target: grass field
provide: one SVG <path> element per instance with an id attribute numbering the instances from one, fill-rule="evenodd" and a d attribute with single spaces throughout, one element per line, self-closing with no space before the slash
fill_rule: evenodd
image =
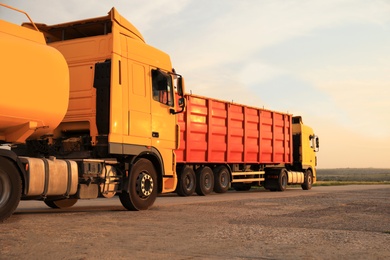
<path id="1" fill-rule="evenodd" d="M 374 184 L 378 183 L 383 184 L 390 184 L 390 169 L 368 168 L 340 168 L 338 169 L 317 169 L 317 185 L 321 185 L 354 184 Z"/>

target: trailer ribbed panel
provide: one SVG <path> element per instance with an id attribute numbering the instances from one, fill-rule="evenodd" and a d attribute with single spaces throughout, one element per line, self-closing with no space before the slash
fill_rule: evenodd
<path id="1" fill-rule="evenodd" d="M 291 115 L 283 113 L 231 103 L 214 99 L 192 95 L 186 95 L 187 106 L 186 112 L 178 116 L 178 121 L 181 130 L 180 141 L 180 146 L 176 153 L 178 163 L 236 163 L 267 164 L 292 163 L 292 124 Z"/>

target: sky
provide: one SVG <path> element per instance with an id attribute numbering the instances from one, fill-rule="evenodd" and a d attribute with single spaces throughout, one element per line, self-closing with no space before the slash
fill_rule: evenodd
<path id="1" fill-rule="evenodd" d="M 318 168 L 390 168 L 390 0 L 196 0 L 158 0 L 154 1 L 134 0 L 82 0 L 37 0 L 31 1 L 23 0 L 3 1 L 0 1 L 26 11 L 35 22 L 52 24 L 103 16 L 113 7 L 139 29 L 148 44 L 168 53 L 177 72 L 184 76 L 187 92 L 234 102 L 302 116 L 304 123 L 312 127 L 320 139 L 320 150 L 318 154 Z M 24 17 L 0 8 L 0 19 L 18 23 L 26 21 Z"/>

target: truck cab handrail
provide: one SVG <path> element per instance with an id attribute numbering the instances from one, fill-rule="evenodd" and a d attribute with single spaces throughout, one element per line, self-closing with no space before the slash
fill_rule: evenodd
<path id="1" fill-rule="evenodd" d="M 39 31 L 39 30 L 28 14 L 25 12 L 16 8 L 12 7 L 2 3 L 0 3 L 0 6 L 2 6 L 9 9 L 19 12 L 27 16 L 27 17 L 35 29 L 35 30 Z"/>

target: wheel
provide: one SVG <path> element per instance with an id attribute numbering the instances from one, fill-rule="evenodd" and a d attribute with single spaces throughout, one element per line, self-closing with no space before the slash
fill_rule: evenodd
<path id="1" fill-rule="evenodd" d="M 301 186 L 303 190 L 310 190 L 312 188 L 313 180 L 313 175 L 311 170 L 309 168 L 307 171 L 306 169 L 304 182 Z"/>
<path id="2" fill-rule="evenodd" d="M 22 182 L 19 173 L 13 164 L 8 160 L 4 158 L 0 158 L 0 222 L 2 222 L 11 216 L 17 207 L 20 201 L 22 192 Z"/>
<path id="3" fill-rule="evenodd" d="M 214 174 L 214 191 L 218 193 L 226 193 L 229 188 L 230 180 L 230 176 L 228 168 L 225 166 L 218 166 L 213 170 Z"/>
<path id="4" fill-rule="evenodd" d="M 195 190 L 198 195 L 204 196 L 212 192 L 213 191 L 214 183 L 214 176 L 212 171 L 210 167 L 204 166 L 206 167 L 200 167 L 196 172 L 196 188 Z"/>
<path id="5" fill-rule="evenodd" d="M 179 173 L 178 180 L 178 184 L 176 190 L 177 194 L 181 196 L 189 196 L 193 194 L 195 190 L 196 186 L 196 178 L 195 173 L 192 168 L 187 166 L 187 167 L 182 168 L 184 169 Z"/>
<path id="6" fill-rule="evenodd" d="M 141 158 L 132 166 L 131 172 L 129 178 L 130 192 L 124 191 L 118 195 L 122 204 L 126 209 L 136 211 L 141 210 L 145 210 L 152 206 L 157 196 L 158 191 L 157 174 L 153 165 L 149 160 Z"/>
<path id="7" fill-rule="evenodd" d="M 78 199 L 62 199 L 58 200 L 45 200 L 44 203 L 51 208 L 56 209 L 64 208 L 68 208 L 71 207 L 77 203 Z"/>
<path id="8" fill-rule="evenodd" d="M 234 189 L 234 190 L 239 191 L 249 191 L 251 188 L 251 184 L 249 183 L 233 183 L 232 186 Z"/>
<path id="9" fill-rule="evenodd" d="M 288 179 L 287 172 L 285 169 L 282 169 L 279 174 L 278 183 L 277 183 L 278 185 L 277 190 L 280 191 L 285 191 L 287 187 L 287 183 Z"/>

